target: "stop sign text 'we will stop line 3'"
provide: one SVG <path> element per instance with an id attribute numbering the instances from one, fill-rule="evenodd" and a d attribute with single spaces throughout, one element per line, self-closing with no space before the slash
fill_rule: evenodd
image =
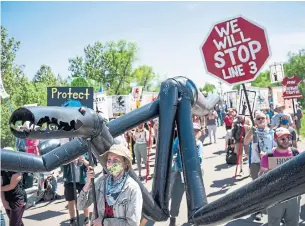
<path id="1" fill-rule="evenodd" d="M 236 18 L 219 23 L 214 25 L 207 38 L 201 47 L 201 52 L 204 59 L 207 72 L 212 75 L 222 80 L 228 84 L 237 84 L 255 80 L 260 70 L 271 54 L 265 29 L 258 25 L 240 16 Z"/>

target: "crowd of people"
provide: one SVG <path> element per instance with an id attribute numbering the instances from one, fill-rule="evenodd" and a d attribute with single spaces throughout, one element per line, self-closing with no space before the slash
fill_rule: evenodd
<path id="1" fill-rule="evenodd" d="M 151 179 L 148 160 L 149 152 L 153 143 L 158 143 L 158 130 L 159 122 L 157 118 L 152 122 L 142 124 L 120 136 L 115 138 L 113 147 L 101 156 L 100 160 L 105 172 L 96 178 L 93 166 L 89 166 L 88 155 L 81 156 L 61 167 L 64 181 L 64 197 L 67 202 L 71 226 L 77 225 L 75 209 L 83 211 L 85 217 L 82 225 L 90 226 L 89 208 L 93 202 L 92 179 L 95 179 L 95 191 L 97 203 L 97 212 L 93 211 L 92 225 L 96 226 L 119 225 L 132 225 L 136 226 L 143 225 L 142 208 L 143 200 L 139 185 L 129 176 L 128 171 L 135 165 L 137 165 L 139 180 Z M 217 105 L 206 117 L 193 117 L 193 133 L 195 137 L 196 145 L 202 178 L 204 177 L 203 164 L 203 142 L 208 137 L 210 144 L 217 142 L 216 135 L 217 128 L 224 125 L 227 131 L 225 149 L 232 149 L 235 154 L 236 162 L 239 168 L 239 174 L 244 174 L 244 160 L 249 162 L 249 174 L 253 181 L 277 166 L 273 158 L 284 158 L 289 160 L 298 154 L 297 142 L 300 138 L 300 131 L 302 112 L 298 105 L 296 116 L 285 112 L 284 105 L 277 105 L 274 109 L 270 108 L 253 112 L 254 122 L 249 116 L 238 115 L 235 109 L 227 109 L 226 103 Z M 11 226 L 23 226 L 22 218 L 27 200 L 24 184 L 24 174 L 5 171 L 1 171 L 1 190 L 2 202 Z M 173 160 L 170 195 L 171 200 L 170 211 L 170 226 L 176 225 L 176 219 L 179 214 L 180 206 L 185 189 L 179 141 L 176 131 L 172 150 Z M 300 197 L 296 197 L 274 205 L 266 210 L 268 217 L 268 226 L 278 226 L 282 222 L 290 226 L 298 225 L 300 208 Z M 24 147 L 19 149 L 39 156 L 38 140 L 24 140 Z M 55 198 L 57 198 L 57 183 L 56 176 L 51 176 L 50 179 Z M 253 214 L 256 220 L 260 220 L 261 212 Z M 67 139 L 61 139 L 60 144 L 70 141 Z M 2 213 L 1 214 L 1 225 L 5 225 Z M 142 170 L 146 168 L 146 178 Z M 18 146 L 22 147 L 20 139 Z"/>

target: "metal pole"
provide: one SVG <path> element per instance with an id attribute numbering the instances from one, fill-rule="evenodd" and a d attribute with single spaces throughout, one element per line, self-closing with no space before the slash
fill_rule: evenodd
<path id="1" fill-rule="evenodd" d="M 71 164 L 70 162 L 70 167 L 72 174 L 73 187 L 74 191 L 74 192 L 75 208 L 77 216 L 77 225 L 80 226 L 79 221 L 79 211 L 77 209 L 77 192 L 75 178 L 76 177 L 74 165 L 76 163 L 72 162 Z"/>
<path id="2" fill-rule="evenodd" d="M 95 216 L 96 220 L 98 217 L 98 213 L 96 197 L 96 192 L 95 187 L 94 178 L 91 179 L 92 189 L 93 200 L 94 206 Z M 89 138 L 88 141 L 88 150 L 89 164 L 92 168 L 94 164 L 93 162 L 93 158 L 91 148 L 91 138 Z"/>
<path id="3" fill-rule="evenodd" d="M 248 97 L 247 91 L 244 82 L 242 85 L 244 92 L 244 93 L 248 107 L 251 120 L 253 125 L 254 125 L 254 120 L 251 107 L 250 108 L 250 103 Z"/>
<path id="4" fill-rule="evenodd" d="M 294 99 L 292 98 L 292 104 L 293 104 L 293 114 L 294 114 L 294 119 L 296 115 L 296 111 L 295 111 L 295 102 L 294 102 Z M 293 120 L 295 121 L 295 125 L 296 125 L 297 121 L 296 119 Z M 298 119 L 298 120 L 300 120 Z"/>

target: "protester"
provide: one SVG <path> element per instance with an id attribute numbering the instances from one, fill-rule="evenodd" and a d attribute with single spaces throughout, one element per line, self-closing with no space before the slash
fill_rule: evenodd
<path id="1" fill-rule="evenodd" d="M 282 127 L 288 129 L 291 135 L 291 146 L 295 147 L 296 149 L 297 147 L 297 138 L 295 130 L 290 126 L 289 125 L 289 116 L 291 115 L 283 113 L 280 119 L 280 123 L 279 127 Z"/>
<path id="2" fill-rule="evenodd" d="M 87 176 L 86 174 L 89 163 L 84 157 L 85 156 L 80 156 L 79 158 L 63 166 L 64 189 L 64 194 L 65 198 L 68 203 L 68 207 L 70 218 L 70 226 L 74 226 L 77 225 L 76 219 L 75 208 L 75 202 L 74 181 L 76 186 L 76 190 L 77 190 L 79 194 L 80 192 L 85 185 L 86 183 Z M 83 224 L 86 226 L 89 226 L 89 208 L 84 208 L 84 215 L 85 219 Z M 72 168 L 73 167 L 75 171 L 75 175 L 73 175 Z"/>
<path id="3" fill-rule="evenodd" d="M 285 105 L 283 104 L 277 104 L 274 110 L 274 111 L 278 113 L 272 117 L 271 120 L 271 128 L 275 128 L 279 126 L 280 122 L 280 117 L 285 114 L 284 109 L 285 111 Z M 291 116 L 289 114 L 289 123 L 287 123 L 291 126 L 293 125 L 293 121 Z"/>
<path id="4" fill-rule="evenodd" d="M 7 216 L 9 220 L 9 225 L 12 226 L 24 226 L 22 219 L 25 210 L 27 199 L 27 195 L 24 188 L 23 187 L 23 177 L 22 173 L 19 173 L 7 171 L 1 171 L 1 197 L 3 205 L 6 211 Z"/>
<path id="5" fill-rule="evenodd" d="M 101 156 L 101 164 L 108 172 L 108 174 L 95 179 L 96 198 L 98 210 L 98 218 L 95 219 L 97 215 L 94 211 L 92 216 L 93 222 L 93 226 L 102 226 L 118 225 L 125 226 L 136 226 L 140 225 L 143 201 L 142 197 L 142 193 L 138 184 L 129 176 L 128 171 L 132 168 L 130 151 L 125 146 L 119 145 L 113 145 L 110 149 Z M 88 181 L 80 193 L 77 200 L 77 209 L 82 210 L 87 209 L 93 202 L 92 184 L 91 179 L 95 177 L 94 171 L 92 167 L 89 167 L 87 174 Z"/>
<path id="6" fill-rule="evenodd" d="M 233 109 L 229 109 L 224 119 L 225 126 L 226 130 L 228 130 L 232 129 L 232 126 L 234 118 L 233 113 Z"/>
<path id="7" fill-rule="evenodd" d="M 296 120 L 295 124 L 297 133 L 298 136 L 297 141 L 300 141 L 300 133 L 301 125 L 301 121 L 303 117 L 302 109 L 301 109 L 299 104 L 296 104 L 296 109 L 295 122 Z"/>
<path id="8" fill-rule="evenodd" d="M 143 181 L 144 177 L 143 178 L 141 173 L 142 169 L 142 159 L 145 165 L 145 170 L 148 166 L 148 173 L 149 171 L 149 165 L 147 162 L 147 153 L 149 137 L 149 132 L 144 128 L 144 124 L 140 124 L 136 129 L 134 133 L 135 147 L 134 145 L 135 151 L 136 161 L 139 172 L 139 179 Z"/>
<path id="9" fill-rule="evenodd" d="M 238 173 L 243 173 L 243 152 L 244 152 L 248 160 L 249 158 L 249 145 L 244 144 L 244 139 L 252 129 L 252 123 L 250 119 L 249 118 L 242 115 L 240 115 L 235 118 L 233 122 L 232 135 L 235 141 L 235 146 L 234 151 L 239 157 L 239 164 L 240 172 Z"/>
<path id="10" fill-rule="evenodd" d="M 177 137 L 174 141 L 173 148 L 173 155 L 176 156 L 173 160 L 174 162 L 174 166 L 172 170 L 171 183 L 171 190 L 170 194 L 171 196 L 170 217 L 170 226 L 172 226 L 176 225 L 176 218 L 179 214 L 180 205 L 182 200 L 182 197 L 184 193 L 184 184 L 183 177 L 182 164 L 180 152 L 179 141 Z M 197 123 L 193 123 L 194 135 L 195 133 L 196 146 L 201 167 L 202 177 L 203 175 L 203 163 L 202 165 L 203 157 L 203 145 L 199 138 L 201 135 L 201 126 Z"/>
<path id="11" fill-rule="evenodd" d="M 264 154 L 261 159 L 261 166 L 259 175 L 263 175 L 277 166 L 275 163 L 284 162 L 282 161 L 272 161 L 272 157 L 278 157 L 285 158 L 286 160 L 293 157 L 297 151 L 290 147 L 291 134 L 288 129 L 280 127 L 281 128 L 276 129 L 274 137 L 277 144 L 277 147 L 272 150 L 272 154 Z M 280 226 L 283 217 L 285 225 L 293 226 L 297 226 L 299 221 L 300 215 L 300 197 L 296 197 L 283 202 L 278 203 L 271 207 L 267 209 L 268 219 L 268 226 Z"/>
<path id="12" fill-rule="evenodd" d="M 218 117 L 217 112 L 212 110 L 206 117 L 206 123 L 208 131 L 209 138 L 210 142 L 211 145 L 212 143 L 212 135 L 213 133 L 214 143 L 216 143 L 216 129 L 217 131 L 216 121 Z"/>

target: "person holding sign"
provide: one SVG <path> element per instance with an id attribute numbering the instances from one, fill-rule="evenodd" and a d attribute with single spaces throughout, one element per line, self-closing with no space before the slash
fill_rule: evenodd
<path id="1" fill-rule="evenodd" d="M 271 154 L 264 154 L 261 159 L 261 166 L 259 175 L 262 175 L 275 168 L 283 164 L 288 161 L 296 155 L 298 154 L 297 149 L 290 147 L 291 134 L 288 129 L 280 127 L 276 129 L 274 137 L 277 144 L 277 147 L 273 149 Z M 299 221 L 300 213 L 300 197 L 296 197 L 277 204 L 267 209 L 268 217 L 268 226 L 280 226 L 282 219 L 284 219 L 285 225 L 293 226 L 297 226 Z"/>

